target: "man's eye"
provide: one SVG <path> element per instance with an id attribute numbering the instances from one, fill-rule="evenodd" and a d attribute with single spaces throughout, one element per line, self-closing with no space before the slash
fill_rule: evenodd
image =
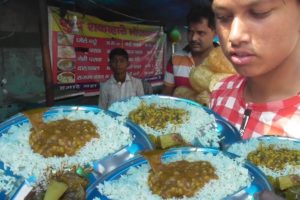
<path id="1" fill-rule="evenodd" d="M 230 20 L 233 18 L 230 16 L 220 15 L 216 15 L 215 17 L 217 21 L 221 23 L 225 23 L 230 22 Z"/>
<path id="2" fill-rule="evenodd" d="M 260 19 L 260 18 L 264 18 L 268 16 L 269 16 L 269 15 L 271 12 L 271 10 L 267 10 L 269 11 L 251 11 L 250 14 L 254 17 Z"/>
<path id="3" fill-rule="evenodd" d="M 187 33 L 188 31 L 188 34 L 193 34 L 195 32 L 192 30 L 188 29 Z"/>
<path id="4" fill-rule="evenodd" d="M 200 31 L 198 31 L 197 34 L 201 36 L 205 36 L 206 34 L 206 32 Z"/>

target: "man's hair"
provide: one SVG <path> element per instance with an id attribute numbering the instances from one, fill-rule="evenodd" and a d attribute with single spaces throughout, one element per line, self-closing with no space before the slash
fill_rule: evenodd
<path id="1" fill-rule="evenodd" d="M 121 56 L 123 56 L 128 60 L 129 57 L 128 54 L 125 49 L 121 48 L 114 48 L 114 49 L 110 51 L 109 55 L 109 59 L 112 60 L 116 55 Z"/>
<path id="2" fill-rule="evenodd" d="M 212 1 L 210 0 L 200 0 L 198 4 L 192 7 L 187 16 L 187 23 L 188 27 L 191 23 L 195 23 L 200 22 L 204 19 L 207 19 L 208 23 L 208 25 L 211 29 L 215 29 L 215 24 L 214 13 L 212 9 Z"/>

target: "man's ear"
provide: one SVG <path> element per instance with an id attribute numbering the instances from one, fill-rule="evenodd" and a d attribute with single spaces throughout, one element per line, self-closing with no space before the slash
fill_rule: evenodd
<path id="1" fill-rule="evenodd" d="M 127 64 L 127 69 L 130 65 L 130 61 L 128 59 Z"/>
<path id="2" fill-rule="evenodd" d="M 108 62 L 108 65 L 111 71 L 112 70 L 113 72 L 112 66 L 110 62 Z"/>

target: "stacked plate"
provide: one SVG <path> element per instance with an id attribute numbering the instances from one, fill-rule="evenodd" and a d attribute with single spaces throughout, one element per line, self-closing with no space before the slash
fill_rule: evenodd
<path id="1" fill-rule="evenodd" d="M 266 190 L 272 190 L 272 187 L 262 172 L 258 168 L 247 162 L 240 162 L 234 154 L 224 153 L 219 150 L 210 148 L 176 148 L 168 150 L 162 157 L 162 160 L 167 163 L 182 160 L 192 161 L 203 160 L 209 161 L 216 169 L 218 177 L 218 180 L 214 180 L 205 186 L 201 191 L 196 193 L 194 197 L 183 199 L 253 199 L 254 193 Z M 137 156 L 136 158 L 126 163 L 121 165 L 116 169 L 102 177 L 89 187 L 87 191 L 87 199 L 99 199 L 103 200 L 114 199 L 122 199 L 126 196 L 126 199 L 162 199 L 157 195 L 153 195 L 149 189 L 147 178 L 148 176 L 150 167 L 148 162 L 142 156 Z"/>
<path id="2" fill-rule="evenodd" d="M 176 132 L 181 134 L 181 135 L 186 141 L 194 146 L 201 147 L 212 147 L 220 149 L 225 149 L 232 144 L 238 141 L 241 141 L 241 136 L 236 128 L 225 120 L 219 115 L 208 108 L 201 105 L 191 100 L 167 96 L 157 95 L 148 95 L 140 97 L 132 97 L 123 101 L 115 102 L 107 109 L 128 117 L 130 113 L 135 110 L 142 104 L 149 106 L 154 104 L 161 108 L 182 109 L 188 111 L 188 119 L 181 124 L 174 125 L 169 123 L 167 127 L 161 130 L 154 129 L 144 124 L 139 124 L 145 131 L 148 134 L 157 136 L 164 135 Z M 159 120 L 164 121 L 163 116 L 159 116 Z"/>
<path id="3" fill-rule="evenodd" d="M 115 113 L 102 110 L 96 107 L 74 106 L 61 106 L 57 107 L 53 107 L 43 114 L 44 121 L 50 121 L 65 118 L 72 120 L 83 119 L 89 119 L 100 131 L 100 136 L 99 143 L 96 141 L 88 143 L 86 148 L 74 156 L 59 158 L 45 158 L 36 153 L 33 153 L 28 143 L 31 124 L 28 119 L 21 113 L 16 115 L 0 124 L 0 158 L 1 188 L 0 199 L 23 199 L 32 188 L 31 186 L 36 184 L 40 177 L 34 173 L 36 169 L 44 170 L 49 167 L 55 162 L 65 163 L 87 165 L 92 165 L 94 170 L 89 177 L 90 183 L 94 182 L 97 178 L 111 171 L 121 164 L 133 158 L 140 150 L 153 150 L 153 145 L 146 134 L 141 128 L 124 118 Z M 33 171 L 32 175 L 24 171 Z M 4 188 L 5 184 L 11 186 Z M 82 163 L 76 163 L 77 160 Z"/>
<path id="4" fill-rule="evenodd" d="M 284 137 L 274 136 L 262 136 L 264 137 L 254 138 L 238 142 L 229 147 L 226 151 L 234 153 L 243 159 L 252 161 L 269 179 L 273 186 L 276 193 L 286 199 L 300 199 L 300 140 L 298 139 Z"/>
<path id="5" fill-rule="evenodd" d="M 265 174 L 264 169 L 256 166 L 247 161 L 246 156 L 249 152 L 240 150 L 252 145 L 254 149 L 257 148 L 247 141 L 243 141 L 236 128 L 210 109 L 190 100 L 173 97 L 156 95 L 149 95 L 140 97 L 134 97 L 112 104 L 106 112 L 96 107 L 69 106 L 53 107 L 44 114 L 44 119 L 50 121 L 63 113 L 70 118 L 79 118 L 77 112 L 87 113 L 92 122 L 96 119 L 95 115 L 104 115 L 103 120 L 98 120 L 99 127 L 109 127 L 99 132 L 107 131 L 111 137 L 111 144 L 123 137 L 125 133 L 120 135 L 116 132 L 128 129 L 132 138 L 118 147 L 110 148 L 105 154 L 99 153 L 96 159 L 91 160 L 94 171 L 90 175 L 89 179 L 90 183 L 86 193 L 86 199 L 91 200 L 106 199 L 143 199 L 162 199 L 157 195 L 153 195 L 147 183 L 150 167 L 149 163 L 139 154 L 141 151 L 154 150 L 156 146 L 149 139 L 152 135 L 156 137 L 173 133 L 179 133 L 189 146 L 168 149 L 162 156 L 162 162 L 166 164 L 178 161 L 185 160 L 192 162 L 202 160 L 209 162 L 215 169 L 218 179 L 208 183 L 192 197 L 183 199 L 252 199 L 255 193 L 265 190 L 274 191 Z M 184 110 L 187 114 L 182 123 L 173 124 L 169 123 L 163 128 L 157 129 L 144 123 L 132 122 L 135 120 L 129 120 L 130 114 L 139 108 L 142 104 L 148 106 L 155 105 L 156 108 L 167 108 Z M 12 167 L 4 168 L 7 160 L 0 157 L 0 170 L 3 170 L 5 175 L 15 178 L 15 185 L 8 196 L 1 192 L 0 198 L 22 199 L 20 194 L 24 193 L 24 188 L 30 187 L 30 181 L 35 180 L 33 176 L 25 177 Z M 10 134 L 19 127 L 30 124 L 27 118 L 21 113 L 0 124 L 0 147 L 3 136 Z M 299 145 L 297 140 L 277 137 L 263 137 L 258 140 L 278 144 L 287 141 Z M 162 115 L 157 117 L 163 122 L 167 117 Z M 106 115 L 112 120 L 104 119 Z M 114 123 L 120 127 L 113 126 Z"/>

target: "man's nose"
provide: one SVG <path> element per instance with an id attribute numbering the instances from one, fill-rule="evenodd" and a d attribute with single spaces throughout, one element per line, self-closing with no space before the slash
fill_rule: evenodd
<path id="1" fill-rule="evenodd" d="M 198 37 L 197 33 L 190 33 L 193 35 L 191 37 L 192 41 L 197 41 L 199 37 Z"/>
<path id="2" fill-rule="evenodd" d="M 242 43 L 249 41 L 249 34 L 247 26 L 244 20 L 242 20 L 239 18 L 234 18 L 231 24 L 231 28 L 229 36 L 229 40 L 232 45 L 235 46 L 239 45 Z"/>

